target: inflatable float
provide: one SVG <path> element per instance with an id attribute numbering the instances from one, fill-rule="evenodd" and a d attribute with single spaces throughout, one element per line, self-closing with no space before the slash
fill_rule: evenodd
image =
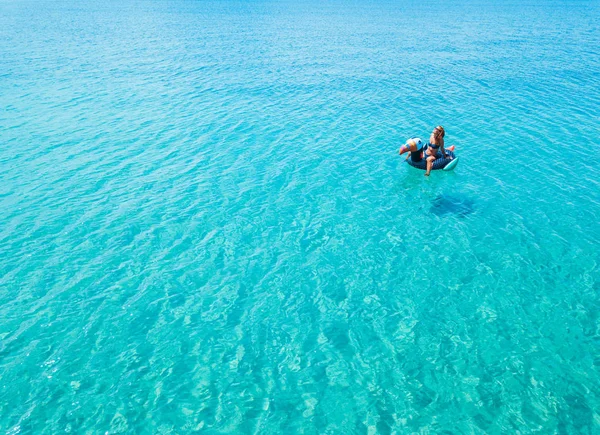
<path id="1" fill-rule="evenodd" d="M 400 148 L 399 153 L 401 155 L 407 152 L 411 153 L 410 157 L 406 160 L 409 165 L 419 169 L 426 170 L 427 164 L 425 155 L 424 155 L 426 147 L 423 146 L 422 141 L 418 138 L 411 138 Z M 459 158 L 455 156 L 454 152 L 455 146 L 451 146 L 445 149 L 447 157 L 445 158 L 441 156 L 433 162 L 432 170 L 437 170 L 441 169 L 445 171 L 451 171 L 457 166 Z"/>

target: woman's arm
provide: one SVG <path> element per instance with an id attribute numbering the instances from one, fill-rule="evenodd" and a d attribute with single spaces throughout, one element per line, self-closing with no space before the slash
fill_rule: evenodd
<path id="1" fill-rule="evenodd" d="M 445 139 L 441 138 L 440 143 L 440 147 L 442 154 L 444 158 L 447 158 L 446 152 L 444 146 L 444 140 Z"/>

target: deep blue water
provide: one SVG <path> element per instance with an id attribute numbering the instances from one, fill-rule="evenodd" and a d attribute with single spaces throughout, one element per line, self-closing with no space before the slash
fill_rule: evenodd
<path id="1" fill-rule="evenodd" d="M 0 432 L 12 434 L 101 433 L 414 433 L 479 434 L 490 433 L 591 434 L 600 432 L 600 4 L 596 1 L 459 2 L 357 1 L 123 1 L 4 0 L 0 5 Z M 438 123 L 446 127 L 446 144 L 455 144 L 460 162 L 455 172 L 434 172 L 428 179 L 397 155 L 398 147 L 411 135 L 426 138 Z"/>

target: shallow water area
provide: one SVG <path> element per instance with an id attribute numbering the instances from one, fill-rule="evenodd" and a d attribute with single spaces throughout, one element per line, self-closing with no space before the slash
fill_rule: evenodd
<path id="1" fill-rule="evenodd" d="M 9 0 L 0 4 L 0 372 L 0 432 L 5 433 L 323 433 L 595 433 L 600 431 L 600 192 L 598 146 L 600 111 L 600 6 L 594 1 L 532 2 L 424 2 L 157 1 L 82 2 Z M 461 160 L 453 172 L 435 171 L 429 177 L 404 163 L 397 149 L 410 136 L 425 138 L 440 123 Z"/>

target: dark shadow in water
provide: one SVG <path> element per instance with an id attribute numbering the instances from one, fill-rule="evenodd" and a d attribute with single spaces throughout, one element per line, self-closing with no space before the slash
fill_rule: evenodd
<path id="1" fill-rule="evenodd" d="M 475 210 L 475 204 L 473 200 L 459 195 L 449 195 L 443 194 L 437 196 L 432 202 L 430 212 L 440 217 L 450 215 L 454 215 L 460 217 L 465 217 L 474 212 Z"/>

